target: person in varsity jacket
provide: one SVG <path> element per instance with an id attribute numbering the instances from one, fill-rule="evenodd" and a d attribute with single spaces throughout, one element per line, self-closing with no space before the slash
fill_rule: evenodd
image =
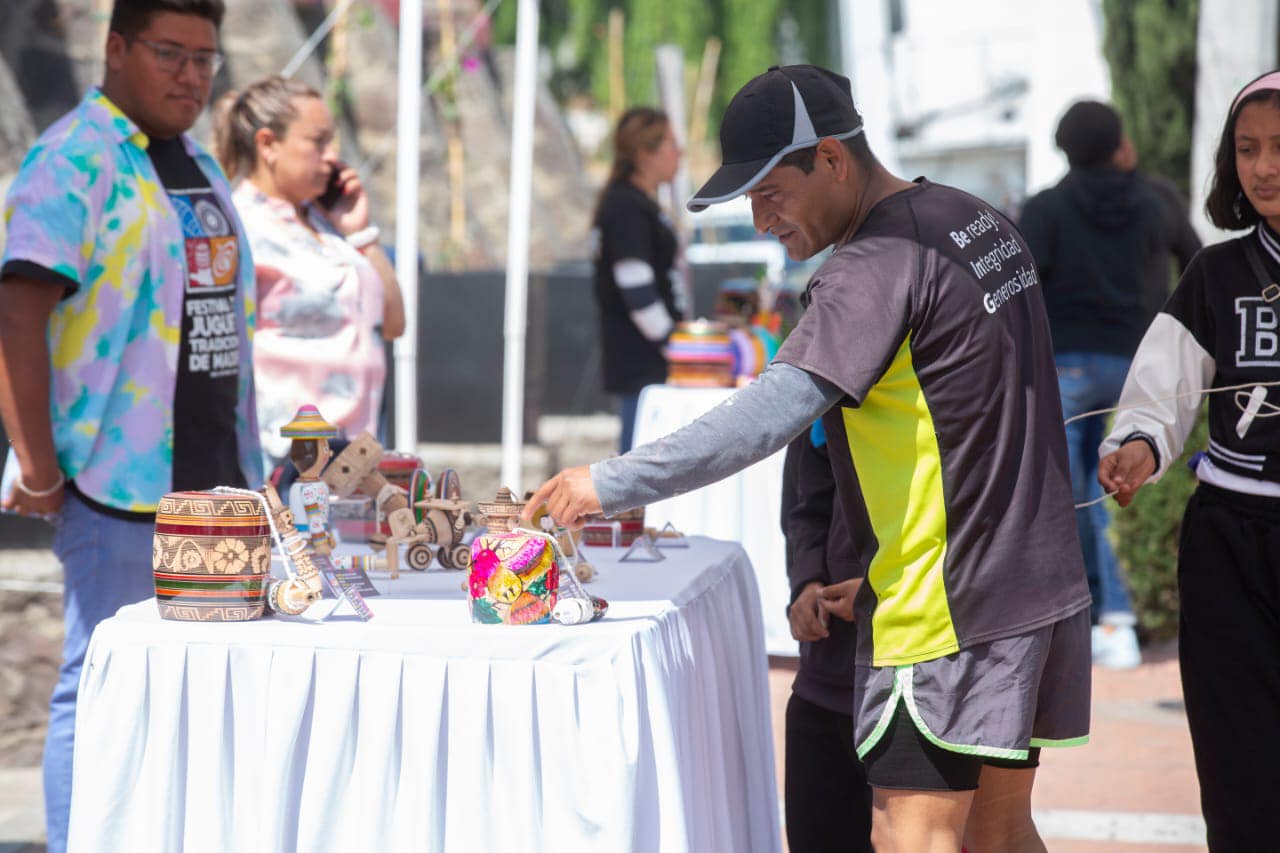
<path id="1" fill-rule="evenodd" d="M 1195 421 L 1204 391 L 1239 385 L 1244 389 L 1209 394 L 1209 447 L 1191 461 L 1200 484 L 1187 505 L 1179 542 L 1180 654 L 1181 676 L 1211 850 L 1270 850 L 1280 832 L 1274 769 L 1280 758 L 1280 671 L 1275 650 L 1280 646 L 1280 418 L 1280 388 L 1264 384 L 1280 380 L 1280 110 L 1280 71 L 1273 71 L 1248 84 L 1232 102 L 1217 152 L 1213 185 L 1205 207 L 1213 223 L 1226 230 L 1253 229 L 1244 236 L 1203 249 L 1190 263 L 1173 295 L 1147 331 L 1128 372 L 1114 429 L 1100 448 L 1099 482 L 1125 507 L 1144 483 L 1157 481 L 1180 454 Z"/>

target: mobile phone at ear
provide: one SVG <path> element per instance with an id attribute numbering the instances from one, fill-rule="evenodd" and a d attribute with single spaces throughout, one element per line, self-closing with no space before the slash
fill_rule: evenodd
<path id="1" fill-rule="evenodd" d="M 324 190 L 321 195 L 317 197 L 316 203 L 326 209 L 331 209 L 343 195 L 343 185 L 339 175 L 346 167 L 340 163 L 335 165 L 332 169 Z"/>

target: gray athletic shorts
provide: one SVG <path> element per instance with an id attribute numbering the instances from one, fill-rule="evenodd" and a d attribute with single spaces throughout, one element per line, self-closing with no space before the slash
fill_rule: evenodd
<path id="1" fill-rule="evenodd" d="M 899 703 L 904 703 L 912 721 L 926 740 L 936 746 L 972 756 L 1019 760 L 1027 758 L 1029 748 L 1075 746 L 1088 742 L 1091 677 L 1090 617 L 1087 607 L 1072 616 L 1027 633 L 978 645 L 945 657 L 921 663 L 882 667 L 858 666 L 855 675 L 855 741 L 860 759 L 873 749 L 889 727 Z"/>

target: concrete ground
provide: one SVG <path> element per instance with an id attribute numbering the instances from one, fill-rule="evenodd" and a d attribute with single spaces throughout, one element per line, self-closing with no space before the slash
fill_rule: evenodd
<path id="1" fill-rule="evenodd" d="M 0 768 L 0 853 L 42 853 L 45 849 L 44 832 L 43 799 L 41 789 L 41 774 L 39 768 Z"/>

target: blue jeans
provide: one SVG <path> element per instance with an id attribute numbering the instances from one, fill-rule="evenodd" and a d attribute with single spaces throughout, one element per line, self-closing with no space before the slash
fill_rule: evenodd
<path id="1" fill-rule="evenodd" d="M 640 393 L 633 394 L 622 394 L 618 396 L 619 406 L 619 412 L 622 424 L 619 446 L 619 452 L 624 454 L 632 448 L 634 436 L 634 430 L 638 409 Z"/>
<path id="2" fill-rule="evenodd" d="M 60 853 L 66 849 L 72 782 L 73 751 L 77 691 L 82 667 L 92 631 L 100 621 L 113 615 L 122 606 L 154 596 L 154 583 L 151 565 L 153 524 L 112 518 L 92 509 L 69 492 L 55 521 L 53 549 L 64 570 L 64 614 L 65 632 L 63 659 L 51 701 L 43 764 L 48 852 Z"/>
<path id="3" fill-rule="evenodd" d="M 1095 623 L 1108 619 L 1132 624 L 1133 619 L 1130 598 L 1107 534 L 1109 517 L 1103 502 L 1075 512 L 1092 599 L 1091 615 Z M 1059 386 L 1065 418 L 1070 418 L 1083 412 L 1113 407 L 1118 401 L 1130 362 L 1128 358 L 1111 354 L 1070 352 L 1055 354 Z M 1069 424 L 1066 428 L 1074 504 L 1078 504 L 1098 498 L 1104 493 L 1097 481 L 1098 451 L 1107 422 L 1107 415 L 1097 415 Z"/>

